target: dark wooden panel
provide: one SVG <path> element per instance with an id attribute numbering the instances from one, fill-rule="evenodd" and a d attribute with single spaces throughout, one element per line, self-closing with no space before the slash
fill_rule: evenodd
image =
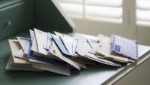
<path id="1" fill-rule="evenodd" d="M 23 30 L 33 26 L 34 24 L 34 15 L 33 6 L 33 2 L 29 0 L 25 0 L 14 4 L 2 7 L 1 6 L 0 13 L 0 40 L 10 36 L 19 32 Z"/>
<path id="2" fill-rule="evenodd" d="M 42 29 L 46 28 L 46 30 L 50 31 L 54 31 L 67 32 L 71 32 L 73 31 L 72 27 L 64 17 L 64 15 L 63 17 L 60 11 L 59 11 L 53 3 L 52 0 L 42 0 L 44 1 L 38 0 L 33 0 L 35 1 L 36 13 L 36 27 L 38 28 L 42 28 Z"/>

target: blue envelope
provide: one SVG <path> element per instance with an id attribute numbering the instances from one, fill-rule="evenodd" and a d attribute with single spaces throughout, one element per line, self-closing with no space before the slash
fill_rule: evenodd
<path id="1" fill-rule="evenodd" d="M 51 34 L 53 39 L 54 39 L 54 41 L 58 47 L 61 52 L 66 55 L 69 55 L 70 57 L 71 53 L 70 55 L 64 44 L 61 40 L 60 37 L 55 35 Z"/>

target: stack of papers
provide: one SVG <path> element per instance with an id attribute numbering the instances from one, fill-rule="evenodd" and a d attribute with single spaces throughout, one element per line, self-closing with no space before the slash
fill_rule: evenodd
<path id="1" fill-rule="evenodd" d="M 80 70 L 83 68 L 87 68 L 87 64 L 99 63 L 102 64 L 109 66 L 116 67 L 121 67 L 122 63 L 126 63 L 133 62 L 138 59 L 136 57 L 137 47 L 136 49 L 137 44 L 128 39 L 114 35 L 110 38 L 101 34 L 98 35 L 98 37 L 94 36 L 76 33 L 74 36 L 70 36 L 58 32 L 54 32 L 54 34 L 53 34 L 49 32 L 45 32 L 37 29 L 32 29 L 34 30 L 30 30 L 30 38 L 20 37 L 16 37 L 16 39 L 10 39 L 9 42 L 11 50 L 11 55 L 9 59 L 8 63 L 6 67 L 7 70 L 15 70 L 34 71 L 38 71 L 42 72 L 44 71 L 48 71 L 64 75 L 70 75 L 70 70 L 73 69 Z M 118 44 L 119 48 L 115 46 L 117 46 Z M 127 51 L 129 49 L 132 51 Z M 125 41 L 125 43 L 122 42 Z M 128 45 L 130 44 L 131 46 Z"/>

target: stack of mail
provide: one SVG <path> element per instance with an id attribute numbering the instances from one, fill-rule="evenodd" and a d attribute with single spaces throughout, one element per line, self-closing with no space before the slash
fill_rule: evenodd
<path id="1" fill-rule="evenodd" d="M 124 45 L 119 43 L 123 41 L 117 36 L 113 36 L 112 38 L 116 37 L 115 38 L 115 40 L 113 40 L 101 34 L 98 35 L 98 37 L 82 34 L 77 33 L 73 36 L 69 36 L 58 32 L 54 32 L 54 34 L 53 34 L 49 32 L 45 32 L 37 29 L 32 29 L 34 30 L 30 30 L 30 38 L 20 37 L 15 38 L 17 39 L 10 39 L 9 42 L 11 50 L 11 55 L 9 59 L 8 63 L 6 67 L 7 70 L 14 70 L 35 71 L 41 71 L 39 72 L 48 71 L 65 75 L 70 75 L 70 69 L 74 69 L 79 70 L 82 68 L 87 68 L 86 64 L 90 64 L 97 63 L 104 64 L 108 66 L 119 67 L 124 63 L 132 62 L 134 61 L 130 59 L 131 55 L 136 61 L 134 53 L 133 55 L 126 51 L 125 50 L 127 49 L 122 46 Z M 113 47 L 117 44 L 124 49 L 119 52 L 115 50 L 120 48 Z M 133 46 L 132 51 L 136 51 L 138 49 L 134 48 L 135 44 L 133 42 Z M 126 47 L 126 43 L 131 44 L 127 41 L 126 41 L 125 45 Z M 126 56 L 128 57 L 123 57 Z"/>

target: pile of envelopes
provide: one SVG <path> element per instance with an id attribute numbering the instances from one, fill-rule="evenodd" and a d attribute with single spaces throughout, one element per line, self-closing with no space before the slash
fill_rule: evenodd
<path id="1" fill-rule="evenodd" d="M 16 39 L 10 39 L 9 42 L 11 50 L 11 54 L 12 54 L 9 59 L 8 63 L 6 67 L 7 70 L 14 70 L 35 71 L 39 71 L 43 72 L 44 71 L 48 71 L 60 74 L 66 75 L 70 75 L 70 69 L 75 69 L 79 70 L 83 68 L 87 68 L 87 64 L 91 64 L 96 63 L 105 64 L 105 66 L 119 67 L 124 63 L 128 63 L 133 62 L 137 60 L 137 45 L 136 41 L 127 39 L 128 38 L 121 37 L 116 35 L 112 35 L 111 38 L 100 34 L 97 37 L 78 33 L 76 33 L 72 36 L 69 36 L 58 32 L 54 32 L 54 34 L 49 32 L 45 32 L 37 29 L 32 29 L 34 30 L 30 30 L 30 38 L 20 37 L 16 37 Z"/>

